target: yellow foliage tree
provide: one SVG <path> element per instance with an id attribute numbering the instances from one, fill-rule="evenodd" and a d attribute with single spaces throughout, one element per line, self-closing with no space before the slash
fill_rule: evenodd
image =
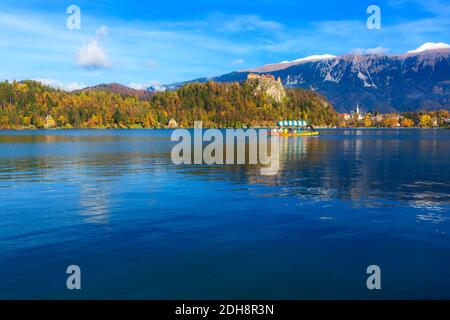
<path id="1" fill-rule="evenodd" d="M 0 128 L 4 129 L 8 129 L 10 127 L 9 122 L 9 117 L 7 115 L 3 115 L 1 116 L 0 117 Z"/>
<path id="2" fill-rule="evenodd" d="M 420 116 L 419 125 L 422 127 L 429 127 L 433 124 L 432 123 L 430 115 L 426 114 Z"/>
<path id="3" fill-rule="evenodd" d="M 66 123 L 67 122 L 65 117 L 63 116 L 65 115 L 60 115 L 57 120 L 57 122 L 58 126 L 63 127 L 64 127 L 64 126 Z"/>
<path id="4" fill-rule="evenodd" d="M 39 128 L 43 128 L 45 127 L 45 123 L 44 119 L 41 118 L 43 117 L 37 117 L 36 122 L 36 127 Z"/>
<path id="5" fill-rule="evenodd" d="M 22 125 L 27 126 L 29 126 L 31 122 L 31 117 L 29 116 L 23 116 L 21 120 Z"/>
<path id="6" fill-rule="evenodd" d="M 372 122 L 371 119 L 370 114 L 366 114 L 363 120 L 363 123 L 364 127 L 370 127 L 372 126 Z"/>

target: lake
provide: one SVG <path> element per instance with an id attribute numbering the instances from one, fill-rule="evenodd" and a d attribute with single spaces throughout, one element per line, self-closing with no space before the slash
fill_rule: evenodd
<path id="1" fill-rule="evenodd" d="M 361 130 L 322 130 L 319 137 L 281 138 L 279 173 L 272 176 L 261 176 L 255 165 L 173 165 L 170 156 L 170 130 L 106 130 L 0 131 L 0 298 L 63 299 L 318 299 L 373 299 L 450 298 L 450 130 L 393 129 Z M 69 291 L 66 287 L 68 265 L 80 265 L 82 289 Z M 377 264 L 381 270 L 381 290 L 368 290 L 366 267 Z"/>

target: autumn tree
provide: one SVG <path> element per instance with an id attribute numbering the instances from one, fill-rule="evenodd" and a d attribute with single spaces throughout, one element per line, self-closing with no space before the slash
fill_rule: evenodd
<path id="1" fill-rule="evenodd" d="M 419 126 L 422 127 L 431 127 L 432 123 L 430 115 L 426 114 L 424 114 L 420 116 L 419 121 Z"/>
<path id="2" fill-rule="evenodd" d="M 371 127 L 372 125 L 371 116 L 370 114 L 366 114 L 363 119 L 363 123 L 364 127 Z"/>
<path id="3" fill-rule="evenodd" d="M 402 127 L 409 128 L 414 126 L 414 122 L 411 119 L 405 118 L 403 120 L 402 118 L 401 125 Z"/>

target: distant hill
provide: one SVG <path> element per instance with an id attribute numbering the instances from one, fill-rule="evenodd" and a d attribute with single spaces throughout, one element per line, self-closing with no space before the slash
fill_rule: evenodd
<path id="1" fill-rule="evenodd" d="M 363 111 L 387 113 L 396 111 L 400 112 L 424 110 L 450 109 L 450 50 L 444 47 L 435 49 L 427 44 L 416 50 L 401 55 L 381 54 L 351 54 L 338 57 L 327 55 L 310 57 L 294 61 L 268 65 L 253 69 L 233 72 L 218 77 L 194 79 L 188 82 L 204 82 L 212 80 L 219 82 L 243 82 L 249 73 L 271 74 L 276 78 L 280 77 L 283 85 L 289 88 L 301 88 L 314 90 L 326 97 L 339 112 L 349 112 L 355 109 L 357 102 Z M 170 89 L 179 87 L 185 83 L 177 83 L 166 87 Z"/>
<path id="2" fill-rule="evenodd" d="M 152 95 L 153 92 L 150 90 L 140 90 L 128 87 L 124 85 L 117 83 L 113 83 L 109 84 L 101 84 L 94 86 L 75 91 L 76 92 L 99 91 L 103 91 L 108 92 L 115 93 L 126 96 L 132 96 L 140 98 L 144 98 Z"/>

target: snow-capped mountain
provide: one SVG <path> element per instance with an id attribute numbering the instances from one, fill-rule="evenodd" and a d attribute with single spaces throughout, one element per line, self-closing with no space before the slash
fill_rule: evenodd
<path id="1" fill-rule="evenodd" d="M 242 71 L 255 72 L 270 72 L 285 69 L 292 66 L 297 65 L 308 62 L 315 61 L 319 61 L 336 58 L 336 56 L 334 55 L 328 54 L 325 54 L 321 55 L 313 55 L 291 61 L 283 61 L 277 64 L 271 64 L 256 68 L 252 69 L 244 70 Z"/>
<path id="2" fill-rule="evenodd" d="M 422 45 L 418 48 L 414 50 L 408 51 L 408 53 L 418 53 L 430 50 L 445 49 L 450 49 L 450 45 L 445 43 L 440 42 L 438 43 L 437 43 L 428 42 Z"/>
<path id="3" fill-rule="evenodd" d="M 212 80 L 221 82 L 244 81 L 249 73 L 266 73 L 274 75 L 277 80 L 279 76 L 284 86 L 289 87 L 311 89 L 316 91 L 328 98 L 339 112 L 348 112 L 355 109 L 357 102 L 363 111 L 382 112 L 445 109 L 450 109 L 450 45 L 443 43 L 427 43 L 414 50 L 399 55 L 391 54 L 350 54 L 336 57 L 330 55 L 314 56 L 294 61 L 263 66 L 255 69 L 234 72 L 213 78 L 204 78 L 193 80 L 202 82 Z"/>

